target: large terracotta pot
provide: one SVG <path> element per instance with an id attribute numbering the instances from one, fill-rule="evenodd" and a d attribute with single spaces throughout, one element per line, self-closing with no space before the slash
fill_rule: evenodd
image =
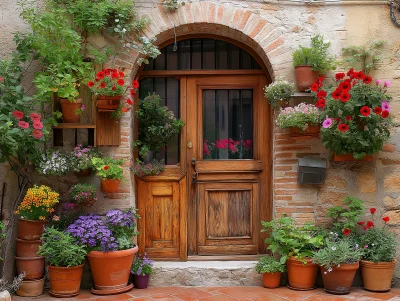
<path id="1" fill-rule="evenodd" d="M 321 271 L 324 285 L 325 292 L 326 291 L 333 294 L 346 294 L 350 293 L 350 291 L 356 272 L 359 267 L 359 262 L 349 264 L 341 264 L 340 267 L 332 267 L 332 271 L 328 272 L 327 268 L 321 267 Z"/>
<path id="2" fill-rule="evenodd" d="M 83 270 L 83 263 L 82 265 L 71 267 L 63 267 L 49 266 L 48 268 L 50 284 L 50 289 L 49 293 L 55 297 L 73 297 L 78 295 L 79 293 L 82 276 Z"/>
<path id="3" fill-rule="evenodd" d="M 307 258 L 304 259 L 305 263 L 302 262 L 291 256 L 290 256 L 286 263 L 287 265 L 289 288 L 297 290 L 310 290 L 315 288 L 315 284 L 318 271 L 318 265 L 314 264 L 311 259 Z"/>
<path id="4" fill-rule="evenodd" d="M 338 155 L 335 153 L 333 155 L 333 161 L 339 162 L 354 161 L 372 161 L 372 156 L 368 155 L 361 159 L 356 159 L 352 154 L 348 154 Z"/>
<path id="5" fill-rule="evenodd" d="M 18 231 L 17 236 L 19 239 L 30 240 L 39 240 L 43 232 L 45 224 L 47 223 L 47 221 L 35 220 L 31 220 L 21 219 L 21 217 L 18 221 Z"/>
<path id="6" fill-rule="evenodd" d="M 279 272 L 275 272 L 273 273 L 263 273 L 262 278 L 263 276 L 263 286 L 266 288 L 276 288 L 280 286 L 281 274 L 283 273 Z"/>
<path id="7" fill-rule="evenodd" d="M 377 263 L 365 260 L 361 260 L 361 273 L 364 285 L 364 289 L 371 291 L 382 292 L 389 291 L 391 287 L 391 283 L 393 274 L 395 269 L 396 259 L 392 262 L 377 262 Z"/>
<path id="8" fill-rule="evenodd" d="M 134 282 L 135 284 L 135 288 L 140 289 L 144 289 L 148 287 L 149 277 L 151 275 L 133 275 Z"/>
<path id="9" fill-rule="evenodd" d="M 16 262 L 17 272 L 19 274 L 25 272 L 26 275 L 24 279 L 28 280 L 33 279 L 37 279 L 43 277 L 44 271 L 44 264 L 45 260 L 44 257 L 40 256 L 35 256 L 37 257 L 15 257 Z"/>
<path id="10" fill-rule="evenodd" d="M 299 92 L 303 92 L 310 88 L 313 83 L 315 83 L 319 76 L 319 72 L 317 71 L 313 71 L 310 66 L 299 66 L 295 67 L 295 72 L 297 87 Z"/>
<path id="11" fill-rule="evenodd" d="M 120 185 L 121 180 L 113 179 L 101 179 L 101 189 L 103 193 L 113 193 L 117 192 Z"/>
<path id="12" fill-rule="evenodd" d="M 34 297 L 42 295 L 44 291 L 44 283 L 45 277 L 38 279 L 27 280 L 23 280 L 19 288 L 16 292 L 17 296 L 30 297 Z"/>
<path id="13" fill-rule="evenodd" d="M 119 107 L 122 96 L 123 95 L 112 96 L 98 95 L 97 98 L 97 108 L 100 110 L 111 110 L 109 111 L 115 110 Z"/>
<path id="14" fill-rule="evenodd" d="M 39 249 L 39 247 L 42 244 L 40 240 L 25 240 L 16 238 L 16 256 L 19 257 L 33 257 L 37 256 L 37 253 Z"/>
<path id="15" fill-rule="evenodd" d="M 81 108 L 82 104 L 82 99 L 78 99 L 71 101 L 67 99 L 60 98 L 61 110 L 62 110 L 63 118 L 63 122 L 66 123 L 79 123 L 80 121 L 80 115 L 75 114 L 75 110 Z"/>
<path id="16" fill-rule="evenodd" d="M 128 285 L 131 267 L 134 256 L 138 251 L 137 245 L 136 247 L 126 250 L 106 252 L 96 251 L 92 251 L 87 254 L 94 281 L 94 288 L 92 288 L 92 293 L 102 295 L 120 293 L 130 290 L 133 286 L 132 284 Z"/>
<path id="17" fill-rule="evenodd" d="M 291 133 L 297 135 L 317 134 L 320 133 L 320 125 L 310 124 L 309 124 L 307 129 L 303 131 L 299 128 L 295 127 L 291 127 L 290 130 Z"/>

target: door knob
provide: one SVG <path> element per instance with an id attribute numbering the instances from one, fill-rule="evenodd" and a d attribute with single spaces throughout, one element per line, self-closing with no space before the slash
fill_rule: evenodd
<path id="1" fill-rule="evenodd" d="M 193 145 L 191 141 L 187 144 L 187 147 L 190 149 L 194 148 L 193 147 Z"/>

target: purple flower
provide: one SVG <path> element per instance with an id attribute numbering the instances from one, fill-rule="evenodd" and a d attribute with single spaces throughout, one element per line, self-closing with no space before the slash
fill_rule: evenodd
<path id="1" fill-rule="evenodd" d="M 326 118 L 323 123 L 324 124 L 322 124 L 324 128 L 329 128 L 332 124 L 333 122 L 331 118 Z"/>
<path id="2" fill-rule="evenodd" d="M 386 100 L 382 101 L 382 106 L 381 104 L 382 110 L 386 110 L 386 111 L 390 112 L 390 106 Z"/>
<path id="3" fill-rule="evenodd" d="M 379 84 L 383 81 L 378 79 L 376 81 L 376 85 L 381 85 Z"/>

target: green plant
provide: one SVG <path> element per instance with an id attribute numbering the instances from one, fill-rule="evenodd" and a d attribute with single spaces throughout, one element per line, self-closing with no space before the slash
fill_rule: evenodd
<path id="1" fill-rule="evenodd" d="M 275 258 L 271 256 L 265 256 L 260 258 L 255 267 L 256 272 L 261 273 L 270 273 L 281 272 L 285 272 L 286 268 L 286 265 Z"/>
<path id="2" fill-rule="evenodd" d="M 164 171 L 165 169 L 164 160 L 160 161 L 156 160 L 155 159 L 148 163 L 141 162 L 138 158 L 136 161 L 132 163 L 130 169 L 134 174 L 136 176 L 141 177 L 149 175 L 158 175 Z"/>
<path id="3" fill-rule="evenodd" d="M 77 266 L 82 264 L 84 260 L 87 253 L 84 247 L 76 244 L 75 238 L 71 235 L 63 231 L 58 230 L 52 227 L 46 227 L 41 237 L 42 244 L 39 248 L 38 255 L 45 257 L 47 262 L 52 266 L 61 267 L 72 267 Z"/>
<path id="4" fill-rule="evenodd" d="M 102 158 L 94 157 L 93 159 L 92 157 L 92 162 L 97 171 L 97 175 L 103 179 L 122 179 L 123 177 L 123 170 L 122 166 L 124 163 L 124 159 L 116 159 L 109 157 Z"/>
<path id="5" fill-rule="evenodd" d="M 146 252 L 143 256 L 137 255 L 132 264 L 131 269 L 131 274 L 138 275 L 150 275 L 153 271 L 153 269 L 154 261 L 148 258 Z"/>
<path id="6" fill-rule="evenodd" d="M 280 261 L 283 265 L 289 256 L 293 256 L 298 259 L 301 260 L 307 257 L 312 257 L 313 251 L 323 245 L 323 235 L 319 234 L 319 229 L 309 223 L 301 226 L 296 226 L 295 222 L 291 217 L 283 216 L 268 222 L 262 221 L 263 228 L 260 232 L 268 232 L 268 237 L 265 241 L 268 245 L 267 249 L 271 250 L 274 255 L 276 252 L 281 256 Z"/>
<path id="7" fill-rule="evenodd" d="M 71 165 L 70 162 L 70 158 L 68 154 L 60 150 L 54 151 L 49 151 L 43 154 L 42 155 L 41 159 L 37 161 L 37 165 L 36 168 L 39 173 L 45 175 L 65 176 L 70 170 Z"/>
<path id="8" fill-rule="evenodd" d="M 278 127 L 283 128 L 297 127 L 303 131 L 307 129 L 309 125 L 316 125 L 320 124 L 321 120 L 321 111 L 315 106 L 311 104 L 300 103 L 298 106 L 294 107 L 281 108 L 278 117 L 277 115 L 276 123 Z"/>
<path id="9" fill-rule="evenodd" d="M 80 216 L 85 214 L 85 211 L 86 207 L 79 206 L 73 203 L 64 203 L 59 210 L 59 211 L 54 213 L 52 218 L 50 222 L 49 221 L 49 226 L 53 227 L 58 230 L 63 231 L 65 231 L 68 227 L 71 224 Z"/>
<path id="10" fill-rule="evenodd" d="M 330 42 L 324 42 L 323 36 L 319 35 L 316 35 L 311 38 L 311 47 L 307 48 L 302 46 L 298 49 L 293 52 L 293 63 L 294 67 L 306 65 L 312 67 L 312 70 L 317 71 L 321 74 L 323 74 L 330 70 L 334 70 L 336 67 L 336 62 L 335 57 L 328 54 L 328 49 L 330 45 Z"/>
<path id="11" fill-rule="evenodd" d="M 180 5 L 185 6 L 185 2 L 180 0 L 163 0 L 163 3 L 166 7 L 167 11 L 177 11 Z"/>
<path id="12" fill-rule="evenodd" d="M 93 184 L 79 183 L 73 186 L 72 186 L 70 190 L 70 194 L 71 198 L 75 201 L 78 206 L 87 207 L 93 206 L 93 205 L 97 200 L 97 194 L 96 189 Z"/>
<path id="13" fill-rule="evenodd" d="M 383 86 L 380 85 L 381 81 L 377 80 L 375 85 L 371 85 L 372 79 L 370 76 L 366 76 L 362 71 L 356 72 L 351 68 L 347 74 L 347 78 L 345 73 L 337 73 L 336 76 L 337 83 L 330 88 L 326 89 L 322 86 L 322 82 L 317 82 L 312 85 L 311 89 L 316 95 L 321 94 L 325 95 L 324 98 L 319 100 L 320 107 L 324 109 L 324 114 L 326 117 L 322 125 L 321 134 L 322 141 L 325 147 L 333 153 L 340 155 L 345 154 L 351 154 L 357 159 L 361 159 L 367 155 L 371 155 L 377 153 L 382 149 L 383 145 L 390 137 L 390 127 L 392 123 L 390 115 L 390 106 L 387 100 L 391 98 L 386 93 L 387 88 L 391 83 L 387 80 Z"/>
<path id="14" fill-rule="evenodd" d="M 293 83 L 287 81 L 282 79 L 277 79 L 277 80 L 267 86 L 264 87 L 264 96 L 273 107 L 276 108 L 283 105 L 283 104 L 288 103 L 292 95 L 295 91 L 295 87 Z"/>
<path id="15" fill-rule="evenodd" d="M 139 124 L 139 140 L 135 141 L 134 146 L 139 146 L 139 153 L 143 158 L 149 150 L 156 152 L 160 151 L 173 137 L 179 133 L 180 129 L 184 124 L 182 120 L 176 118 L 173 112 L 166 107 L 161 105 L 162 101 L 161 97 L 154 93 L 149 95 L 139 102 L 136 114 Z"/>
<path id="16" fill-rule="evenodd" d="M 69 157 L 69 159 L 70 169 L 75 172 L 85 171 L 94 167 L 92 162 L 92 158 L 97 157 L 100 155 L 100 154 L 97 149 L 91 146 L 84 146 L 80 144 L 78 144 L 71 153 Z"/>
<path id="17" fill-rule="evenodd" d="M 341 63 L 342 65 L 356 69 L 361 70 L 368 75 L 372 69 L 375 69 L 380 61 L 382 61 L 382 49 L 385 42 L 380 40 L 376 41 L 370 41 L 365 44 L 361 46 L 351 46 L 342 48 L 342 54 L 347 57 L 344 58 Z"/>

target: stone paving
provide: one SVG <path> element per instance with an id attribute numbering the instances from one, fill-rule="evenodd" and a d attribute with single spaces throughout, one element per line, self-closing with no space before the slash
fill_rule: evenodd
<path id="1" fill-rule="evenodd" d="M 171 286 L 169 287 L 152 287 L 145 289 L 132 289 L 130 292 L 118 295 L 106 296 L 97 296 L 92 294 L 87 290 L 82 290 L 78 296 L 74 298 L 53 298 L 47 292 L 43 295 L 35 298 L 13 296 L 11 300 L 16 301 L 36 300 L 49 301 L 66 300 L 73 301 L 83 300 L 96 301 L 151 301 L 155 300 L 160 301 L 194 301 L 198 300 L 205 301 L 232 301 L 236 300 L 243 301 L 282 301 L 286 300 L 325 301 L 347 300 L 368 301 L 377 300 L 400 301 L 400 289 L 393 289 L 389 292 L 383 293 L 375 293 L 366 291 L 360 288 L 352 288 L 351 294 L 340 296 L 328 294 L 321 288 L 309 291 L 296 291 L 283 287 L 275 289 L 268 289 L 261 287 L 244 286 L 240 287 L 183 287 Z"/>

